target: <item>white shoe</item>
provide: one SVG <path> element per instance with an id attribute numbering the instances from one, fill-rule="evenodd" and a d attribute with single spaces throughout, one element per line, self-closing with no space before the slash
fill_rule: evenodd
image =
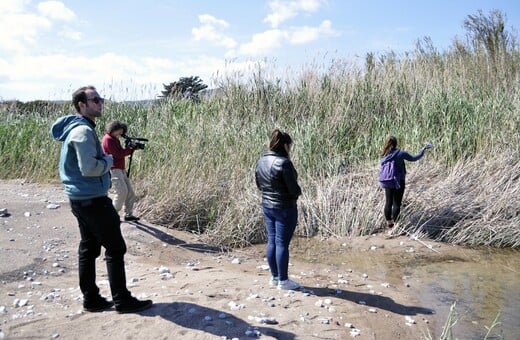
<path id="1" fill-rule="evenodd" d="M 278 284 L 277 288 L 281 290 L 295 290 L 300 288 L 301 286 L 297 282 L 287 279 L 289 280 L 279 281 Z"/>
<path id="2" fill-rule="evenodd" d="M 278 286 L 279 281 L 278 278 L 272 277 L 271 278 L 269 281 L 269 285 L 272 286 Z"/>

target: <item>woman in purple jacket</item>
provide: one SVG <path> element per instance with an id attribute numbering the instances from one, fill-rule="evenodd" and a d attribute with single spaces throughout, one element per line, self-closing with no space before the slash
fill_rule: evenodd
<path id="1" fill-rule="evenodd" d="M 397 148 L 397 139 L 393 136 L 389 136 L 386 140 L 381 155 L 380 165 L 382 166 L 386 163 L 394 161 L 393 167 L 396 184 L 394 187 L 384 187 L 385 193 L 385 200 L 384 213 L 387 224 L 387 228 L 392 228 L 399 215 L 405 188 L 406 167 L 404 161 L 416 161 L 423 157 L 425 150 L 432 147 L 431 143 L 425 143 L 424 147 L 415 155 L 413 155 L 401 149 Z"/>

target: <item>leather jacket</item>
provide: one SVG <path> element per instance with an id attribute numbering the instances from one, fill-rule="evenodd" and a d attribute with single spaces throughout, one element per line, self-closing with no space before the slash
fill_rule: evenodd
<path id="1" fill-rule="evenodd" d="M 297 173 L 290 159 L 285 155 L 271 151 L 267 151 L 262 155 L 257 164 L 255 174 L 256 185 L 262 193 L 262 206 L 269 208 L 280 208 L 295 207 L 297 204 L 297 200 L 301 193 L 301 189 L 297 182 Z"/>

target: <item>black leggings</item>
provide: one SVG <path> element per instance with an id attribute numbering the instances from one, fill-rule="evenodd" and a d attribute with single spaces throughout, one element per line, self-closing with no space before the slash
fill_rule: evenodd
<path id="1" fill-rule="evenodd" d="M 403 197 L 405 189 L 405 183 L 402 181 L 400 189 L 393 189 L 385 188 L 385 199 L 384 214 L 387 221 L 393 220 L 395 222 L 399 216 Z"/>

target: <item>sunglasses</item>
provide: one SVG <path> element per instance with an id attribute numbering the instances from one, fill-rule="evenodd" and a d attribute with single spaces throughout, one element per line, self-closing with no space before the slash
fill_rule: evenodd
<path id="1" fill-rule="evenodd" d="M 95 97 L 93 98 L 87 98 L 87 101 L 91 101 L 95 103 L 95 104 L 104 103 L 104 98 L 99 97 Z"/>

